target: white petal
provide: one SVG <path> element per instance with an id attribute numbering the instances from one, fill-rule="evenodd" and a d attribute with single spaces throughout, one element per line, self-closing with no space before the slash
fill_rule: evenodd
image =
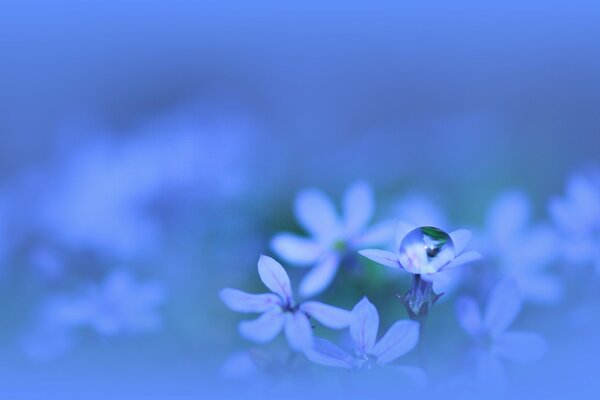
<path id="1" fill-rule="evenodd" d="M 373 215 L 374 211 L 374 196 L 371 188 L 366 182 L 357 182 L 350 186 L 344 195 L 343 202 L 344 222 L 348 233 L 357 233 L 363 230 Z"/>
<path id="2" fill-rule="evenodd" d="M 451 269 L 464 264 L 474 262 L 482 259 L 483 258 L 481 254 L 475 251 L 469 251 L 463 253 L 459 255 L 447 264 L 443 269 Z"/>
<path id="3" fill-rule="evenodd" d="M 281 300 L 277 295 L 269 293 L 265 294 L 251 294 L 236 289 L 228 288 L 220 290 L 219 295 L 222 300 L 231 310 L 239 312 L 250 313 L 254 312 L 257 313 L 261 313 L 271 309 L 280 305 Z"/>
<path id="4" fill-rule="evenodd" d="M 455 253 L 456 255 L 460 255 L 465 249 L 472 236 L 471 230 L 463 229 L 459 229 L 448 234 L 451 238 L 454 245 Z"/>
<path id="5" fill-rule="evenodd" d="M 263 255 L 261 255 L 258 262 L 258 269 L 260 278 L 267 288 L 268 288 L 274 293 L 279 295 L 285 303 L 291 303 L 293 298 L 292 294 L 290 281 L 288 276 L 284 269 L 277 261 L 270 257 Z"/>
<path id="6" fill-rule="evenodd" d="M 296 216 L 300 224 L 309 232 L 316 237 L 324 241 L 334 240 L 336 236 L 341 233 L 341 226 L 334 206 L 330 199 L 321 192 L 313 189 L 303 191 L 297 196 L 295 204 L 295 210 Z"/>
<path id="7" fill-rule="evenodd" d="M 377 263 L 396 269 L 400 268 L 400 264 L 398 260 L 398 255 L 394 253 L 387 251 L 375 249 L 367 249 L 359 251 L 359 254 Z"/>
<path id="8" fill-rule="evenodd" d="M 314 301 L 304 302 L 300 307 L 300 309 L 305 312 L 325 326 L 334 329 L 341 329 L 346 327 L 350 324 L 351 312 L 340 308 Z"/>
<path id="9" fill-rule="evenodd" d="M 286 313 L 285 334 L 292 350 L 300 351 L 311 348 L 313 344 L 313 332 L 309 320 L 303 312 Z"/>
<path id="10" fill-rule="evenodd" d="M 376 308 L 365 296 L 352 310 L 352 316 L 350 324 L 350 333 L 356 346 L 356 349 L 359 355 L 369 354 L 375 344 L 379 325 L 379 316 Z"/>
<path id="11" fill-rule="evenodd" d="M 312 348 L 305 350 L 304 355 L 311 361 L 326 366 L 350 369 L 353 367 L 353 357 L 334 344 L 324 339 L 318 338 L 314 338 L 314 343 Z"/>
<path id="12" fill-rule="evenodd" d="M 484 317 L 484 329 L 493 335 L 497 335 L 505 331 L 512 323 L 520 311 L 522 302 L 518 289 L 514 281 L 508 279 L 501 281 L 492 291 L 486 309 Z"/>
<path id="13" fill-rule="evenodd" d="M 391 362 L 413 349 L 417 344 L 419 337 L 419 323 L 415 321 L 403 320 L 405 321 L 398 321 L 392 325 L 386 333 L 376 345 L 371 349 L 371 354 L 376 357 L 379 364 L 386 364 Z"/>
<path id="14" fill-rule="evenodd" d="M 322 245 L 306 238 L 289 233 L 279 233 L 271 241 L 271 247 L 280 257 L 293 264 L 303 266 L 312 264 L 317 261 L 317 260 L 324 250 Z"/>
<path id="15" fill-rule="evenodd" d="M 318 294 L 325 290 L 332 282 L 337 272 L 339 265 L 339 256 L 335 253 L 330 253 L 315 265 L 306 275 L 300 283 L 299 291 L 301 296 L 308 297 Z"/>
<path id="16" fill-rule="evenodd" d="M 261 343 L 265 343 L 271 341 L 281 330 L 285 321 L 283 313 L 279 310 L 273 310 L 265 313 L 257 319 L 249 321 L 242 321 L 239 325 L 239 331 L 242 336 L 250 340 Z"/>

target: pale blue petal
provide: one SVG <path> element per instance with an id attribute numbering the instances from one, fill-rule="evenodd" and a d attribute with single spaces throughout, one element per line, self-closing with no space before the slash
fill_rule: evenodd
<path id="1" fill-rule="evenodd" d="M 484 329 L 489 333 L 493 335 L 497 335 L 505 331 L 512 323 L 520 311 L 522 303 L 521 297 L 515 282 L 507 279 L 500 282 L 492 291 L 488 301 L 484 317 Z"/>
<path id="2" fill-rule="evenodd" d="M 310 297 L 318 294 L 327 289 L 333 280 L 337 272 L 339 265 L 339 256 L 335 253 L 331 253 L 327 255 L 312 268 L 304 277 L 300 284 L 299 291 L 301 296 L 306 297 Z"/>
<path id="3" fill-rule="evenodd" d="M 334 206 L 330 199 L 321 192 L 313 189 L 303 191 L 297 196 L 295 204 L 295 211 L 298 221 L 307 231 L 320 240 L 327 241 L 334 240 L 341 232 L 341 226 Z"/>
<path id="4" fill-rule="evenodd" d="M 354 246 L 357 248 L 361 248 L 382 245 L 391 245 L 393 239 L 397 223 L 394 221 L 383 221 L 367 229 L 365 233 L 355 240 Z"/>
<path id="5" fill-rule="evenodd" d="M 475 251 L 468 251 L 459 255 L 442 268 L 445 269 L 451 269 L 459 266 L 465 264 L 481 260 L 483 258 L 481 254 Z"/>
<path id="6" fill-rule="evenodd" d="M 404 238 L 408 233 L 417 228 L 417 226 L 411 224 L 403 221 L 399 221 L 396 225 L 395 232 L 395 249 L 397 252 L 400 248 L 401 243 Z"/>
<path id="7" fill-rule="evenodd" d="M 448 234 L 452 240 L 454 247 L 456 255 L 459 255 L 464 251 L 468 244 L 472 236 L 471 231 L 466 229 L 459 229 Z"/>
<path id="8" fill-rule="evenodd" d="M 547 351 L 548 347 L 546 342 L 539 334 L 524 332 L 506 332 L 495 338 L 493 345 L 493 352 L 499 356 L 512 361 L 524 363 L 531 363 L 540 359 Z"/>
<path id="9" fill-rule="evenodd" d="M 402 321 L 398 321 L 392 325 L 380 341 L 375 344 L 370 353 L 372 355 L 376 357 L 379 364 L 386 364 L 391 362 L 413 349 L 416 345 L 419 339 L 419 323 L 415 321 L 406 320 Z"/>
<path id="10" fill-rule="evenodd" d="M 578 211 L 578 214 L 594 221 L 599 222 L 600 220 L 600 189 L 592 184 L 592 182 L 582 176 L 574 176 L 569 180 L 567 190 L 570 199 L 571 199 L 573 208 Z"/>
<path id="11" fill-rule="evenodd" d="M 319 338 L 314 338 L 313 347 L 304 351 L 304 355 L 311 361 L 325 366 L 351 369 L 353 366 L 353 357 L 337 346 L 329 341 Z"/>
<path id="12" fill-rule="evenodd" d="M 379 316 L 377 310 L 373 304 L 368 301 L 367 297 L 365 297 L 352 309 L 352 316 L 350 324 L 350 334 L 355 344 L 356 350 L 359 355 L 369 354 L 375 344 L 379 325 Z"/>
<path id="13" fill-rule="evenodd" d="M 313 331 L 307 316 L 302 312 L 297 312 L 293 313 L 286 313 L 285 332 L 289 345 L 292 350 L 299 351 L 305 350 L 311 348 L 313 344 Z"/>
<path id="14" fill-rule="evenodd" d="M 271 341 L 282 329 L 285 321 L 284 314 L 279 310 L 272 310 L 265 313 L 257 319 L 249 321 L 242 321 L 239 325 L 239 333 L 245 338 L 260 343 L 265 343 Z"/>
<path id="15" fill-rule="evenodd" d="M 279 233 L 271 241 L 271 248 L 281 257 L 286 261 L 293 264 L 303 266 L 314 264 L 324 251 L 324 249 L 322 245 L 311 240 L 300 236 L 289 233 Z"/>
<path id="16" fill-rule="evenodd" d="M 515 236 L 519 234 L 526 226 L 530 217 L 530 203 L 526 196 L 520 192 L 513 191 L 505 193 L 498 198 L 492 205 L 488 214 L 486 222 L 487 231 L 489 232 L 492 242 L 497 246 L 503 247 L 512 242 Z"/>
<path id="17" fill-rule="evenodd" d="M 374 197 L 372 189 L 366 182 L 357 182 L 350 186 L 344 195 L 343 202 L 344 224 L 345 222 L 346 231 L 351 234 L 359 233 L 364 229 L 372 217 L 374 212 Z"/>
<path id="18" fill-rule="evenodd" d="M 375 249 L 367 249 L 359 251 L 359 254 L 377 263 L 393 268 L 401 268 L 400 264 L 398 260 L 398 254 L 387 251 Z"/>
<path id="19" fill-rule="evenodd" d="M 451 291 L 459 284 L 462 277 L 462 270 L 455 268 L 445 268 L 440 271 L 432 274 L 425 274 L 421 275 L 422 279 L 433 283 L 433 289 L 435 294 L 440 294 L 447 293 Z"/>
<path id="20" fill-rule="evenodd" d="M 259 259 L 258 266 L 259 276 L 267 288 L 268 288 L 274 293 L 280 296 L 285 303 L 291 303 L 293 299 L 289 277 L 282 266 L 277 261 L 270 257 L 263 255 L 261 255 Z"/>
<path id="21" fill-rule="evenodd" d="M 478 336 L 482 331 L 482 320 L 480 308 L 477 302 L 473 298 L 464 296 L 458 299 L 455 304 L 458 321 L 464 330 L 471 336 Z"/>
<path id="22" fill-rule="evenodd" d="M 325 326 L 334 329 L 340 329 L 345 328 L 350 324 L 351 312 L 337 307 L 314 301 L 304 302 L 300 307 L 300 309 L 305 312 L 311 317 L 315 319 Z"/>
<path id="23" fill-rule="evenodd" d="M 277 295 L 269 293 L 265 294 L 252 294 L 244 292 L 240 290 L 229 288 L 224 288 L 218 294 L 227 307 L 234 311 L 248 313 L 262 313 L 280 305 L 282 300 Z"/>

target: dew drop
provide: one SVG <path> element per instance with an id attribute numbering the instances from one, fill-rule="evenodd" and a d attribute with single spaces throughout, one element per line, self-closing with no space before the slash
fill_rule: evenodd
<path id="1" fill-rule="evenodd" d="M 426 226 L 415 229 L 410 232 L 402 239 L 399 250 L 399 260 L 401 265 L 409 272 L 415 274 L 432 274 L 437 272 L 452 260 L 455 256 L 455 251 L 453 242 L 450 236 L 445 232 L 437 228 Z"/>

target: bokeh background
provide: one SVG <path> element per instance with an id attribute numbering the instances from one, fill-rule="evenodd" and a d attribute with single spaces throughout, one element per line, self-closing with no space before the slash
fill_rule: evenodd
<path id="1" fill-rule="evenodd" d="M 571 174 L 593 169 L 600 160 L 600 6 L 590 1 L 552 2 L 324 2 L 226 1 L 0 1 L 0 399 L 203 398 L 234 393 L 218 372 L 232 353 L 252 347 L 235 330 L 239 317 L 225 308 L 216 294 L 224 286 L 260 291 L 255 267 L 260 253 L 271 254 L 269 239 L 281 230 L 301 231 L 293 216 L 293 198 L 304 187 L 318 187 L 338 202 L 345 188 L 356 180 L 366 180 L 375 188 L 379 217 L 400 217 L 402 200 L 418 197 L 438 206 L 452 226 L 483 230 L 490 204 L 506 190 L 522 190 L 531 200 L 533 221 L 549 221 L 548 200 L 562 194 Z M 570 313 L 598 318 L 598 296 L 581 299 L 580 280 L 597 294 L 599 278 L 590 272 L 568 273 L 569 288 L 558 304 L 530 307 L 520 323 L 547 336 L 552 350 L 543 362 L 518 379 L 523 397 L 551 393 L 560 386 L 591 394 L 599 385 L 590 381 L 597 364 L 597 322 L 568 329 L 565 322 Z M 454 324 L 451 306 L 441 305 L 439 323 Z M 391 304 L 387 321 L 405 317 L 400 306 Z M 359 298 L 355 293 L 338 305 L 350 308 Z"/>

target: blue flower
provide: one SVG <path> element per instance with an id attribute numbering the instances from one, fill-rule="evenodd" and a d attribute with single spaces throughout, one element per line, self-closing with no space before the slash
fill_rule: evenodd
<path id="1" fill-rule="evenodd" d="M 270 342 L 283 328 L 291 349 L 298 351 L 313 346 L 313 333 L 309 318 L 313 318 L 329 328 L 340 329 L 348 327 L 351 312 L 315 301 L 310 301 L 299 304 L 294 303 L 290 280 L 283 267 L 271 257 L 261 255 L 258 262 L 258 270 L 260 278 L 271 293 L 259 294 L 250 294 L 236 289 L 226 288 L 221 290 L 219 294 L 224 303 L 234 311 L 245 313 L 263 313 L 258 319 L 250 321 L 242 321 L 239 325 L 239 333 L 247 339 L 261 343 Z"/>
<path id="2" fill-rule="evenodd" d="M 448 234 L 436 228 L 428 227 L 419 228 L 404 222 L 399 222 L 396 229 L 396 240 L 395 244 L 396 252 L 374 249 L 359 250 L 360 254 L 380 264 L 396 269 L 404 270 L 414 275 L 419 275 L 425 280 L 433 283 L 433 289 L 435 293 L 443 293 L 453 280 L 454 268 L 460 265 L 481 259 L 481 255 L 474 251 L 464 251 L 471 237 L 470 231 L 463 229 L 457 230 Z M 440 246 L 444 249 L 433 258 L 429 252 L 427 243 L 411 240 L 416 230 L 425 231 L 435 236 L 443 237 L 443 242 L 453 244 L 448 248 Z M 431 239 L 430 235 L 424 233 L 420 235 L 426 240 Z M 405 239 L 410 239 L 407 247 Z"/>
<path id="3" fill-rule="evenodd" d="M 544 339 L 537 334 L 528 332 L 506 331 L 519 313 L 522 305 L 522 300 L 515 283 L 510 280 L 502 280 L 492 291 L 483 316 L 480 311 L 478 303 L 471 297 L 463 297 L 457 300 L 456 307 L 458 320 L 463 329 L 475 340 L 476 346 L 474 350 L 476 374 L 478 379 L 485 382 L 501 384 L 505 383 L 505 373 L 502 359 L 521 363 L 533 362 L 542 357 L 547 350 L 547 345 Z"/>
<path id="4" fill-rule="evenodd" d="M 320 293 L 330 285 L 338 270 L 342 257 L 348 253 L 365 247 L 383 244 L 390 240 L 393 234 L 393 226 L 388 222 L 383 222 L 370 228 L 366 228 L 374 213 L 374 198 L 371 187 L 363 182 L 357 182 L 348 188 L 343 199 L 343 215 L 339 217 L 333 204 L 322 192 L 313 189 L 305 190 L 298 195 L 295 204 L 295 214 L 299 222 L 312 236 L 308 238 L 289 233 L 279 233 L 272 239 L 271 246 L 276 253 L 291 264 L 304 267 L 313 266 L 312 270 L 306 275 L 300 284 L 299 291 L 302 296 L 310 296 Z"/>
<path id="5" fill-rule="evenodd" d="M 569 180 L 566 190 L 566 196 L 562 198 L 553 198 L 549 204 L 549 211 L 555 223 L 561 234 L 561 242 L 560 249 L 565 259 L 575 264 L 582 265 L 594 265 L 598 274 L 600 271 L 600 185 L 590 177 L 575 175 Z"/>
<path id="6" fill-rule="evenodd" d="M 524 300 L 547 303 L 558 300 L 562 293 L 562 285 L 559 278 L 548 273 L 545 268 L 556 259 L 558 244 L 556 233 L 550 227 L 540 224 L 530 227 L 531 207 L 529 200 L 523 193 L 514 191 L 505 193 L 498 198 L 491 206 L 486 219 L 486 232 L 483 236 L 482 252 L 496 261 L 502 275 L 515 281 Z"/>
<path id="7" fill-rule="evenodd" d="M 415 321 L 403 320 L 395 322 L 378 342 L 377 338 L 379 326 L 379 315 L 375 306 L 365 297 L 353 308 L 349 328 L 354 347 L 352 355 L 331 342 L 321 338 L 316 338 L 314 346 L 305 351 L 305 355 L 309 360 L 322 365 L 349 369 L 370 368 L 375 365 L 386 365 L 412 350 L 417 344 L 419 337 L 419 323 Z M 411 366 L 406 368 L 414 370 Z"/>

